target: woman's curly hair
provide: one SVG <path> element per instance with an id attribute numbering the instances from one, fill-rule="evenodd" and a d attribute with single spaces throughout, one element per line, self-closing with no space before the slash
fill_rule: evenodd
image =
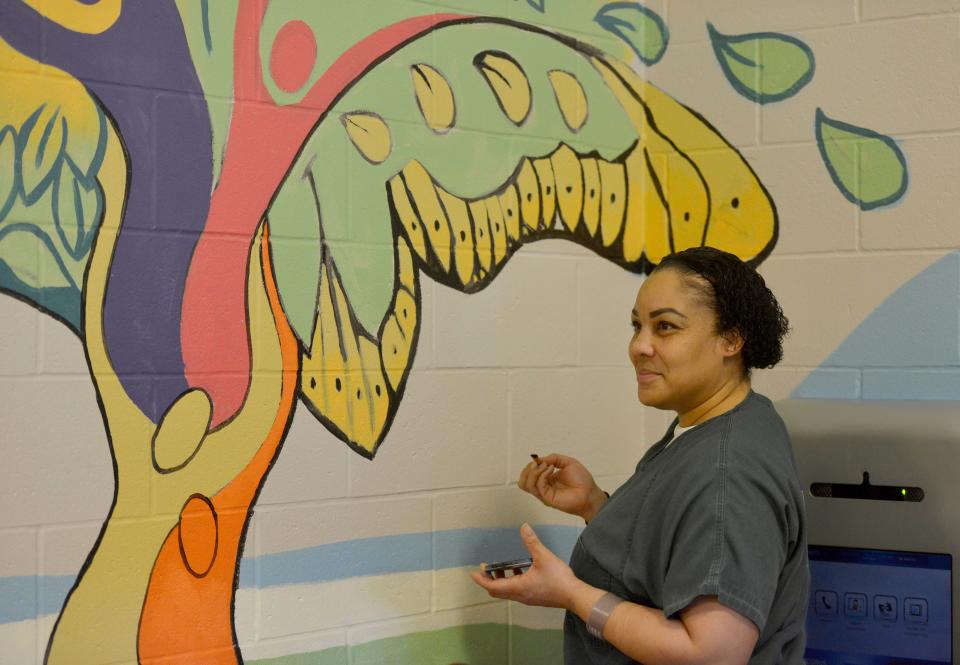
<path id="1" fill-rule="evenodd" d="M 705 304 L 713 310 L 716 316 L 718 334 L 735 332 L 743 338 L 744 344 L 741 353 L 745 374 L 749 376 L 752 368 L 773 368 L 783 357 L 782 340 L 789 330 L 789 323 L 775 297 L 757 271 L 733 254 L 710 247 L 696 247 L 669 255 L 660 262 L 654 272 L 668 268 L 676 270 L 682 275 L 701 278 L 688 280 L 690 286 L 700 293 Z"/>

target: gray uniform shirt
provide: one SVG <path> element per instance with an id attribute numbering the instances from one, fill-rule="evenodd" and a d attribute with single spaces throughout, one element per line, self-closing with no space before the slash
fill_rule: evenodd
<path id="1" fill-rule="evenodd" d="M 671 618 L 700 596 L 710 595 L 753 622 L 761 632 L 749 665 L 802 665 L 809 580 L 803 497 L 790 444 L 783 422 L 767 398 L 752 391 L 737 407 L 683 433 L 669 446 L 676 420 L 661 440 L 646 452 L 630 479 L 614 493 L 582 533 L 571 556 L 570 564 L 579 579 L 638 604 L 661 609 Z M 565 665 L 624 665 L 635 662 L 608 643 L 588 635 L 584 622 L 568 611 L 564 626 Z"/>

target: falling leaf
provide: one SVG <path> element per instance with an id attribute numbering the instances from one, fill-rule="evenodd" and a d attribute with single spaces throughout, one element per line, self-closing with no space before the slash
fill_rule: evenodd
<path id="1" fill-rule="evenodd" d="M 602 27 L 626 42 L 645 65 L 653 65 L 661 59 L 666 49 L 668 41 L 668 31 L 661 17 L 642 5 L 634 2 L 616 2 L 605 5 L 597 14 L 594 20 Z"/>
<path id="2" fill-rule="evenodd" d="M 738 35 L 724 35 L 718 32 L 711 23 L 706 23 L 714 51 L 726 77 L 740 94 L 756 102 L 763 104 L 779 101 L 793 96 L 813 78 L 815 67 L 814 55 L 810 48 L 799 39 L 778 33 L 767 32 Z"/>
<path id="3" fill-rule="evenodd" d="M 893 203 L 902 197 L 907 188 L 908 174 L 905 157 L 900 149 L 890 137 L 882 135 L 874 131 L 828 118 L 821 109 L 817 109 L 815 127 L 817 142 L 822 157 L 834 182 L 846 198 L 864 210 L 869 210 Z"/>

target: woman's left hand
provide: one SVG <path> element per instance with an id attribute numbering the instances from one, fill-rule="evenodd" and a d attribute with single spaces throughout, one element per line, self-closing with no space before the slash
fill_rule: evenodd
<path id="1" fill-rule="evenodd" d="M 494 598 L 512 600 L 528 605 L 562 608 L 569 608 L 574 590 L 583 584 L 574 574 L 571 568 L 546 547 L 542 543 L 528 524 L 524 524 L 520 530 L 521 537 L 526 548 L 533 559 L 533 564 L 526 572 L 503 578 L 491 579 L 483 570 L 472 572 L 471 576 L 475 583 L 482 587 Z"/>

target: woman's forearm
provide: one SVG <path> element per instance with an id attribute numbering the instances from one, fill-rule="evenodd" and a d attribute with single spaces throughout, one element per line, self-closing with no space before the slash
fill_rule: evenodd
<path id="1" fill-rule="evenodd" d="M 681 620 L 668 620 L 660 610 L 625 601 L 614 608 L 604 628 L 604 639 L 634 660 L 650 665 L 688 665 L 697 662 L 695 646 Z M 583 582 L 570 592 L 570 603 L 566 608 L 586 622 L 592 607 L 605 592 Z"/>

